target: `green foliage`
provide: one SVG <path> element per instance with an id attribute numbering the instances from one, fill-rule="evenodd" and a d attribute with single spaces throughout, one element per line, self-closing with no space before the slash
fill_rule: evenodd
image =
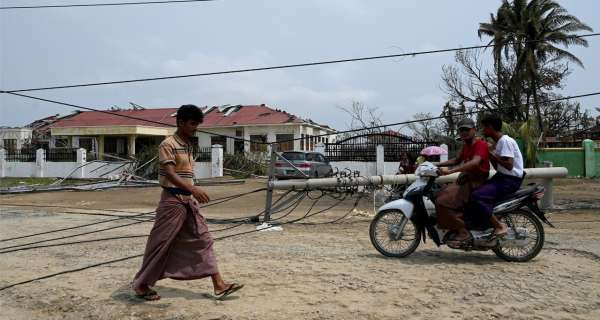
<path id="1" fill-rule="evenodd" d="M 262 159 L 265 159 L 260 155 L 255 155 L 244 153 L 239 153 L 234 155 L 226 154 L 224 156 L 224 161 L 223 163 L 225 171 L 230 174 L 235 178 L 244 179 L 251 177 L 251 175 L 266 175 L 267 170 L 267 166 Z"/>
<path id="2" fill-rule="evenodd" d="M 135 157 L 137 162 L 135 174 L 145 178 L 154 180 L 158 179 L 159 170 L 158 151 L 158 145 L 145 145 L 140 151 L 136 153 Z M 142 167 L 140 166 L 145 165 Z"/>

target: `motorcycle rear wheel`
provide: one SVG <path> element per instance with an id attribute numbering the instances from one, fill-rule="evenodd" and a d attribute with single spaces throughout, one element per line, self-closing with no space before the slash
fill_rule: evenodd
<path id="1" fill-rule="evenodd" d="M 513 262 L 526 262 L 536 257 L 542 249 L 544 244 L 545 234 L 543 226 L 537 217 L 527 210 L 519 209 L 502 216 L 501 221 L 506 224 L 509 229 L 518 227 L 527 228 L 529 244 L 523 248 L 507 248 L 499 246 L 492 249 L 497 256 L 506 261 Z"/>
<path id="2" fill-rule="evenodd" d="M 376 249 L 382 254 L 389 257 L 395 257 L 399 258 L 408 256 L 416 250 L 421 240 L 421 234 L 413 221 L 409 219 L 399 210 L 387 210 L 378 213 L 371 222 L 369 230 L 370 238 L 371 242 Z M 405 222 L 403 230 L 399 230 L 400 224 Z"/>

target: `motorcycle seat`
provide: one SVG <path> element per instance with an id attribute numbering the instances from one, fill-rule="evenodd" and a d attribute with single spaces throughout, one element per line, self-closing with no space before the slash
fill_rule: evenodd
<path id="1" fill-rule="evenodd" d="M 505 197 L 504 197 L 498 202 L 503 202 L 509 200 L 514 199 L 533 193 L 537 190 L 537 186 L 533 185 L 532 186 L 528 186 L 522 187 L 514 193 L 510 194 Z"/>

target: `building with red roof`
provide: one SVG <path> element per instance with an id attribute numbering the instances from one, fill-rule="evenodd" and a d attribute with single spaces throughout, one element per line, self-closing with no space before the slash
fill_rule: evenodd
<path id="1" fill-rule="evenodd" d="M 266 144 L 244 142 L 240 139 L 269 142 L 283 141 L 278 145 L 278 150 L 313 150 L 316 143 L 329 141 L 329 138 L 312 136 L 336 132 L 329 127 L 262 104 L 263 105 L 229 105 L 202 108 L 205 116 L 197 134 L 199 147 L 209 147 L 216 144 L 222 145 L 226 153 L 231 154 L 242 152 L 259 152 L 266 151 Z M 58 120 L 48 126 L 51 132 L 50 148 L 65 146 L 82 147 L 93 153 L 101 155 L 132 156 L 138 151 L 147 147 L 154 147 L 167 136 L 173 134 L 176 128 L 176 108 L 143 108 L 136 106 L 132 109 L 123 110 L 117 109 L 106 112 L 90 111 L 83 111 L 69 117 Z M 301 139 L 291 142 L 282 142 L 290 139 Z M 229 137 L 239 137 L 240 141 Z"/>

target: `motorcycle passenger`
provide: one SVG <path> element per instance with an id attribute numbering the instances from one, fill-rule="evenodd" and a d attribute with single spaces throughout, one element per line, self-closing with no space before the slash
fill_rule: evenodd
<path id="1" fill-rule="evenodd" d="M 502 223 L 492 214 L 494 205 L 505 196 L 516 192 L 520 187 L 523 177 L 523 157 L 515 140 L 509 136 L 502 133 L 502 121 L 499 116 L 492 114 L 488 114 L 483 117 L 481 121 L 483 128 L 484 135 L 492 139 L 495 144 L 494 150 L 490 152 L 490 159 L 492 164 L 497 171 L 494 176 L 471 194 L 471 200 L 468 205 L 465 214 L 466 221 L 472 222 L 476 225 L 483 225 L 489 220 L 494 227 L 494 234 L 501 237 L 507 233 L 507 227 Z"/>
<path id="2" fill-rule="evenodd" d="M 468 118 L 464 118 L 458 122 L 458 127 L 459 135 L 464 144 L 460 152 L 457 157 L 438 164 L 441 175 L 445 175 L 460 172 L 459 176 L 455 183 L 449 185 L 444 188 L 437 194 L 435 202 L 438 226 L 442 228 L 457 231 L 453 241 L 458 245 L 463 242 L 470 239 L 470 233 L 466 230 L 463 213 L 472 192 L 486 181 L 490 171 L 488 144 L 484 141 L 475 137 L 476 133 L 476 127 L 474 121 Z M 446 168 L 446 166 L 456 166 L 451 169 Z"/>

